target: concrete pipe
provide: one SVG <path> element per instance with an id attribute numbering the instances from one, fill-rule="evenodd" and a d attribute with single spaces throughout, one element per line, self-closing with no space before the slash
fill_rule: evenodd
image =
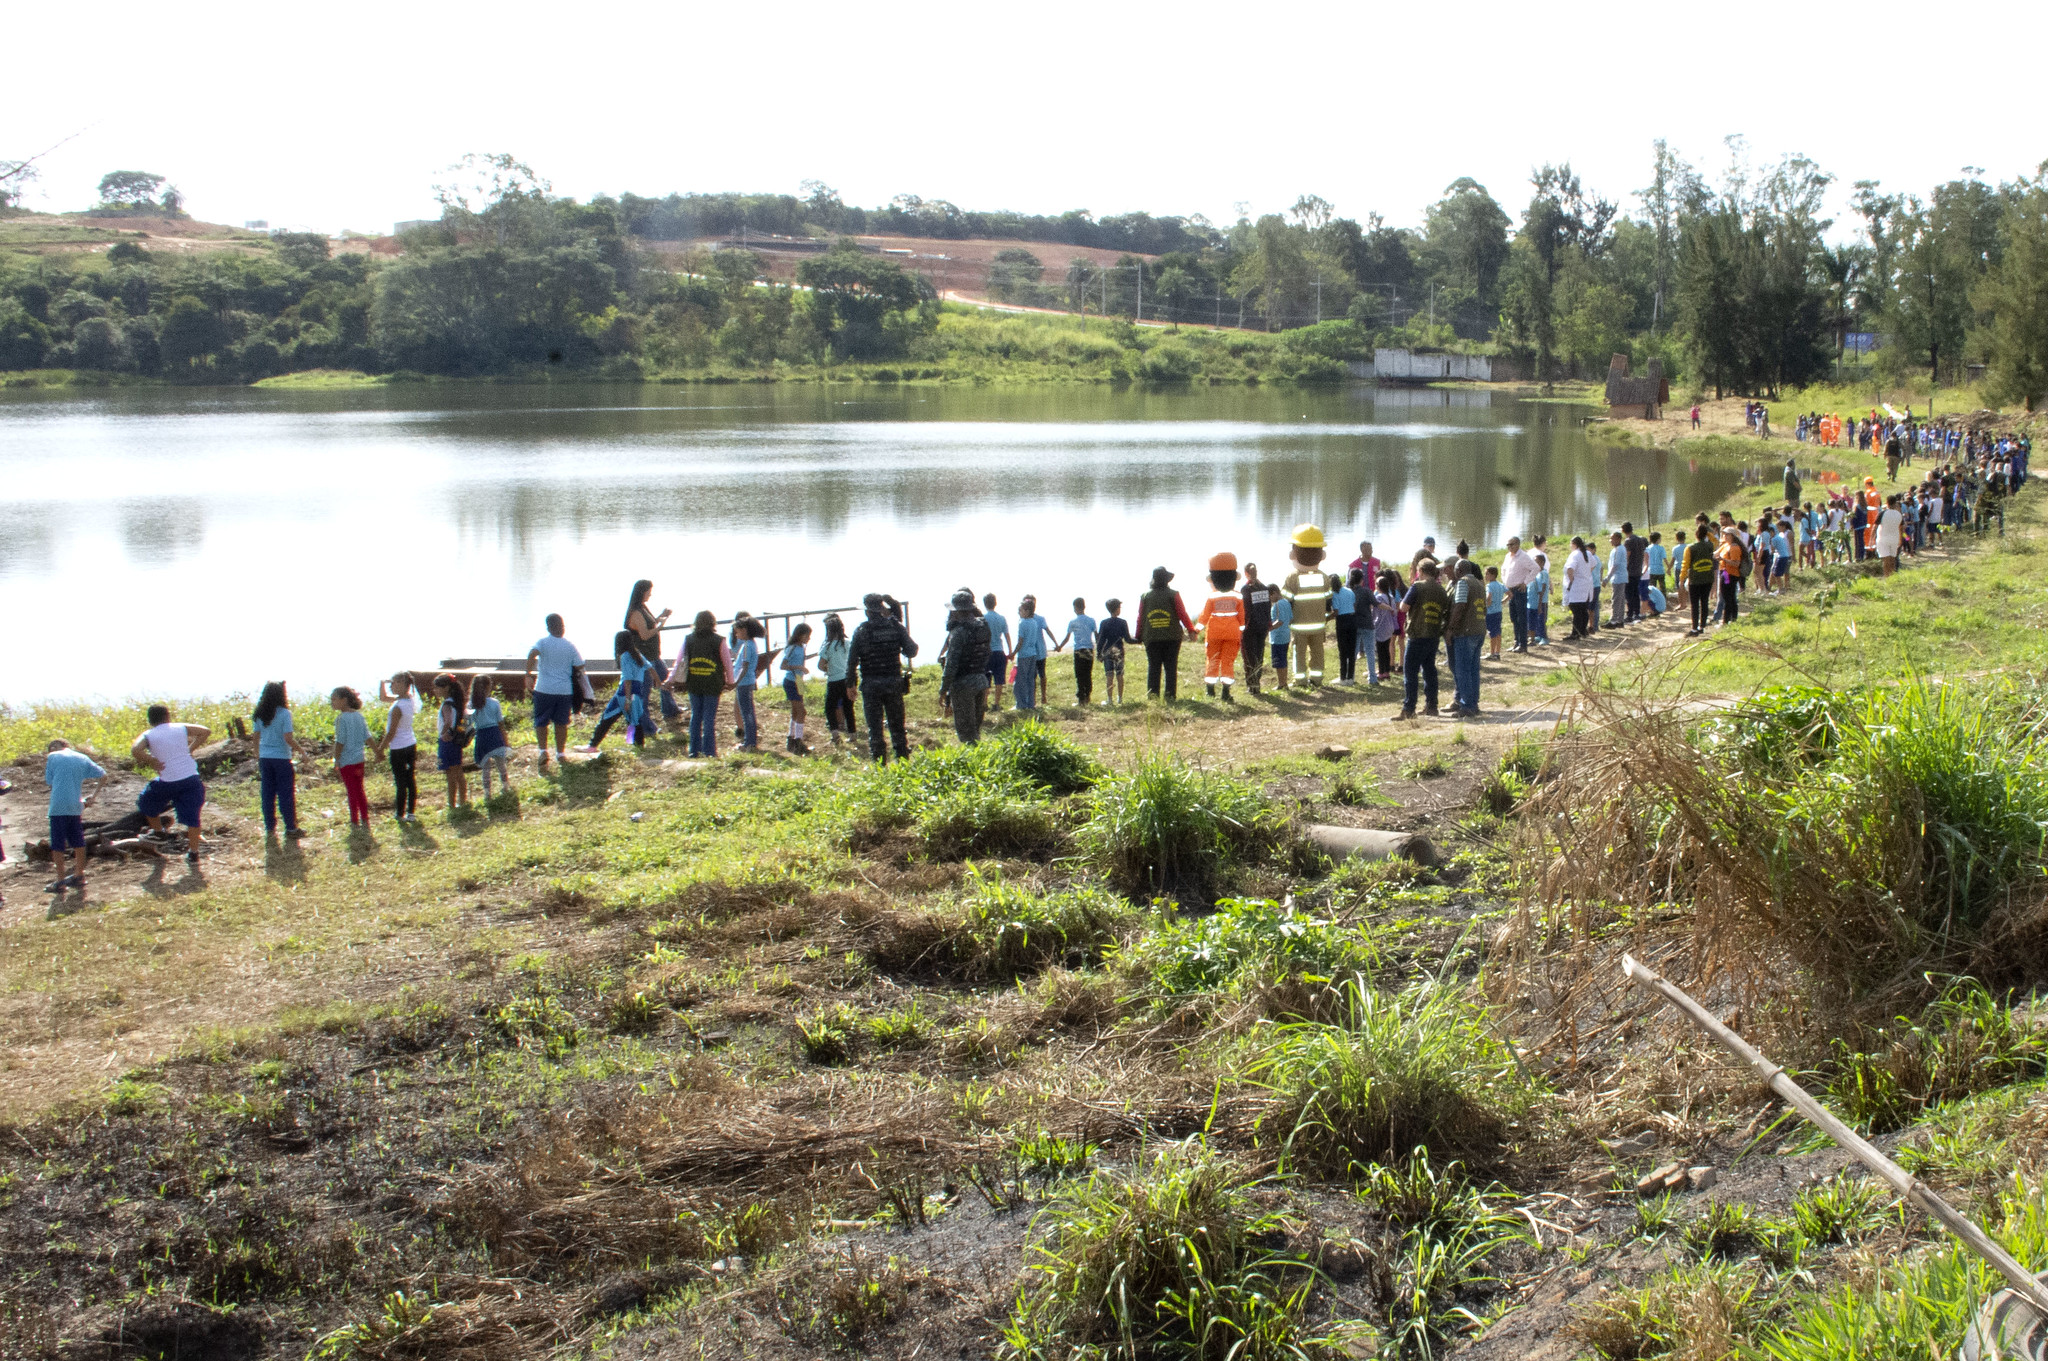
<path id="1" fill-rule="evenodd" d="M 1310 841 L 1334 860 L 1379 860 L 1391 858 L 1404 858 L 1426 867 L 1434 867 L 1440 863 L 1439 853 L 1428 837 L 1419 834 L 1311 823 L 1306 830 Z"/>

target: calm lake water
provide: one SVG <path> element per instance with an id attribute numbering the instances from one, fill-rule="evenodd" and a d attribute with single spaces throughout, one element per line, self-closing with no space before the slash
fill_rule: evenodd
<path id="1" fill-rule="evenodd" d="M 654 578 L 658 608 L 771 611 L 850 605 L 871 589 L 911 600 L 913 633 L 935 652 L 946 598 L 959 584 L 997 593 L 1007 614 L 1027 591 L 1062 619 L 1073 596 L 1134 598 L 1162 562 L 1194 605 L 1208 555 L 1225 547 L 1277 573 L 1294 523 L 1319 522 L 1348 562 L 1360 537 L 1405 561 L 1425 534 L 1487 546 L 1532 528 L 1567 537 L 1626 517 L 1664 520 L 1716 502 L 1738 474 L 1653 452 L 1605 450 L 1584 441 L 1579 409 L 1466 392 L 1349 387 L 1332 391 L 850 388 L 808 385 L 704 388 L 557 385 L 410 387 L 327 393 L 226 389 L 0 394 L 0 618 L 0 701 L 252 692 L 266 678 L 286 677 L 302 695 L 455 656 L 522 654 L 555 610 L 586 654 L 606 654 L 633 579 Z"/>

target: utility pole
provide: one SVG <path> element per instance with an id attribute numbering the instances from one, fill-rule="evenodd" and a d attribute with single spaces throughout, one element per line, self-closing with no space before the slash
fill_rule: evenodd
<path id="1" fill-rule="evenodd" d="M 1315 320 L 1318 325 L 1322 321 L 1321 309 L 1321 296 L 1322 280 L 1319 274 L 1315 278 L 1314 284 L 1316 297 L 1315 310 Z"/>
<path id="2" fill-rule="evenodd" d="M 1220 329 L 1221 325 L 1221 306 L 1222 296 L 1219 284 L 1215 297 L 1216 309 L 1216 318 L 1215 323 L 1216 327 Z"/>
<path id="3" fill-rule="evenodd" d="M 1142 299 L 1143 265 L 1140 263 L 1133 266 L 1135 276 L 1134 299 L 1135 320 L 1142 323 Z"/>

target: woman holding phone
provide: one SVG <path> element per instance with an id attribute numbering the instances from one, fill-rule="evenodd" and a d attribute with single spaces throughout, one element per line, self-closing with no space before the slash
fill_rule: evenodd
<path id="1" fill-rule="evenodd" d="M 654 584 L 649 580 L 643 579 L 634 583 L 623 627 L 632 632 L 637 643 L 639 656 L 651 664 L 657 685 L 667 681 L 669 672 L 661 660 L 661 630 L 671 616 L 672 611 L 664 608 L 657 615 L 648 603 Z M 661 709 L 665 719 L 674 720 L 681 718 L 681 710 L 672 693 L 665 687 L 660 690 Z"/>

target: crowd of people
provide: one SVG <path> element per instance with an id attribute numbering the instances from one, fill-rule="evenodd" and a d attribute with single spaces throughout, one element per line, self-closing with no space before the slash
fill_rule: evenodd
<path id="1" fill-rule="evenodd" d="M 1880 490 L 1873 475 L 1809 499 L 1795 459 L 1785 463 L 1782 501 L 1751 522 L 1702 513 L 1670 543 L 1625 521 L 1604 537 L 1576 535 L 1554 569 L 1546 536 L 1508 537 L 1500 564 L 1480 565 L 1465 541 L 1443 554 L 1428 536 L 1403 565 L 1381 557 L 1367 540 L 1345 568 L 1333 568 L 1320 527 L 1297 525 L 1277 580 L 1225 550 L 1207 561 L 1207 594 L 1192 614 L 1167 566 L 1156 567 L 1128 618 L 1121 598 L 1106 599 L 1099 619 L 1079 597 L 1056 623 L 1026 594 L 1010 619 L 994 596 L 963 587 L 950 598 L 938 691 L 961 742 L 972 743 L 1005 700 L 1022 712 L 1051 702 L 1048 659 L 1072 652 L 1073 705 L 1125 703 L 1125 660 L 1142 650 L 1148 700 L 1176 700 L 1184 645 L 1201 642 L 1204 689 L 1232 704 L 1240 678 L 1250 694 L 1336 686 L 1401 684 L 1399 719 L 1480 714 L 1482 661 L 1552 645 L 1549 610 L 1557 598 L 1571 614 L 1568 644 L 1686 610 L 1690 637 L 1740 617 L 1746 594 L 1785 591 L 1794 569 L 1875 559 L 1885 576 L 1947 531 L 2003 529 L 2003 504 L 2028 476 L 2029 440 L 1873 416 L 1866 422 L 1802 416 L 1798 436 L 1884 452 L 1890 479 L 1917 454 L 1945 455 L 1902 491 Z M 771 649 L 765 622 L 743 610 L 726 622 L 698 611 L 672 658 L 662 656 L 671 610 L 652 608 L 653 582 L 635 582 L 610 651 L 619 676 L 581 753 L 596 753 L 615 729 L 637 748 L 664 722 L 684 724 L 691 758 L 715 758 L 727 692 L 740 752 L 760 751 L 759 685 L 774 671 L 787 704 L 787 751 L 809 755 L 806 682 L 824 680 L 824 719 L 834 748 L 857 738 L 855 699 L 873 759 L 908 756 L 903 697 L 919 648 L 894 597 L 871 593 L 852 632 L 837 612 L 824 615 L 822 642 L 806 621 Z M 381 681 L 375 701 L 386 708 L 381 735 L 373 737 L 358 690 L 337 686 L 326 698 L 335 715 L 328 761 L 344 788 L 352 828 L 372 821 L 364 772 L 373 759 L 389 766 L 394 818 L 417 823 L 421 699 L 409 672 Z M 432 678 L 434 756 L 451 812 L 469 805 L 469 772 L 479 773 L 484 799 L 511 788 L 511 737 L 490 676 Z M 205 788 L 195 754 L 213 735 L 154 704 L 129 754 L 153 774 L 136 801 L 144 841 L 199 859 Z M 524 659 L 540 771 L 565 758 L 572 716 L 598 701 L 582 655 L 555 613 Z M 295 732 L 287 686 L 264 684 L 251 716 L 266 836 L 303 837 L 296 804 L 296 764 L 314 755 Z M 62 872 L 49 889 L 83 888 L 86 868 L 84 810 L 95 802 L 108 772 L 60 739 L 47 752 L 52 857 Z M 1439 647 L 1450 672 L 1452 704 L 1440 710 Z"/>

